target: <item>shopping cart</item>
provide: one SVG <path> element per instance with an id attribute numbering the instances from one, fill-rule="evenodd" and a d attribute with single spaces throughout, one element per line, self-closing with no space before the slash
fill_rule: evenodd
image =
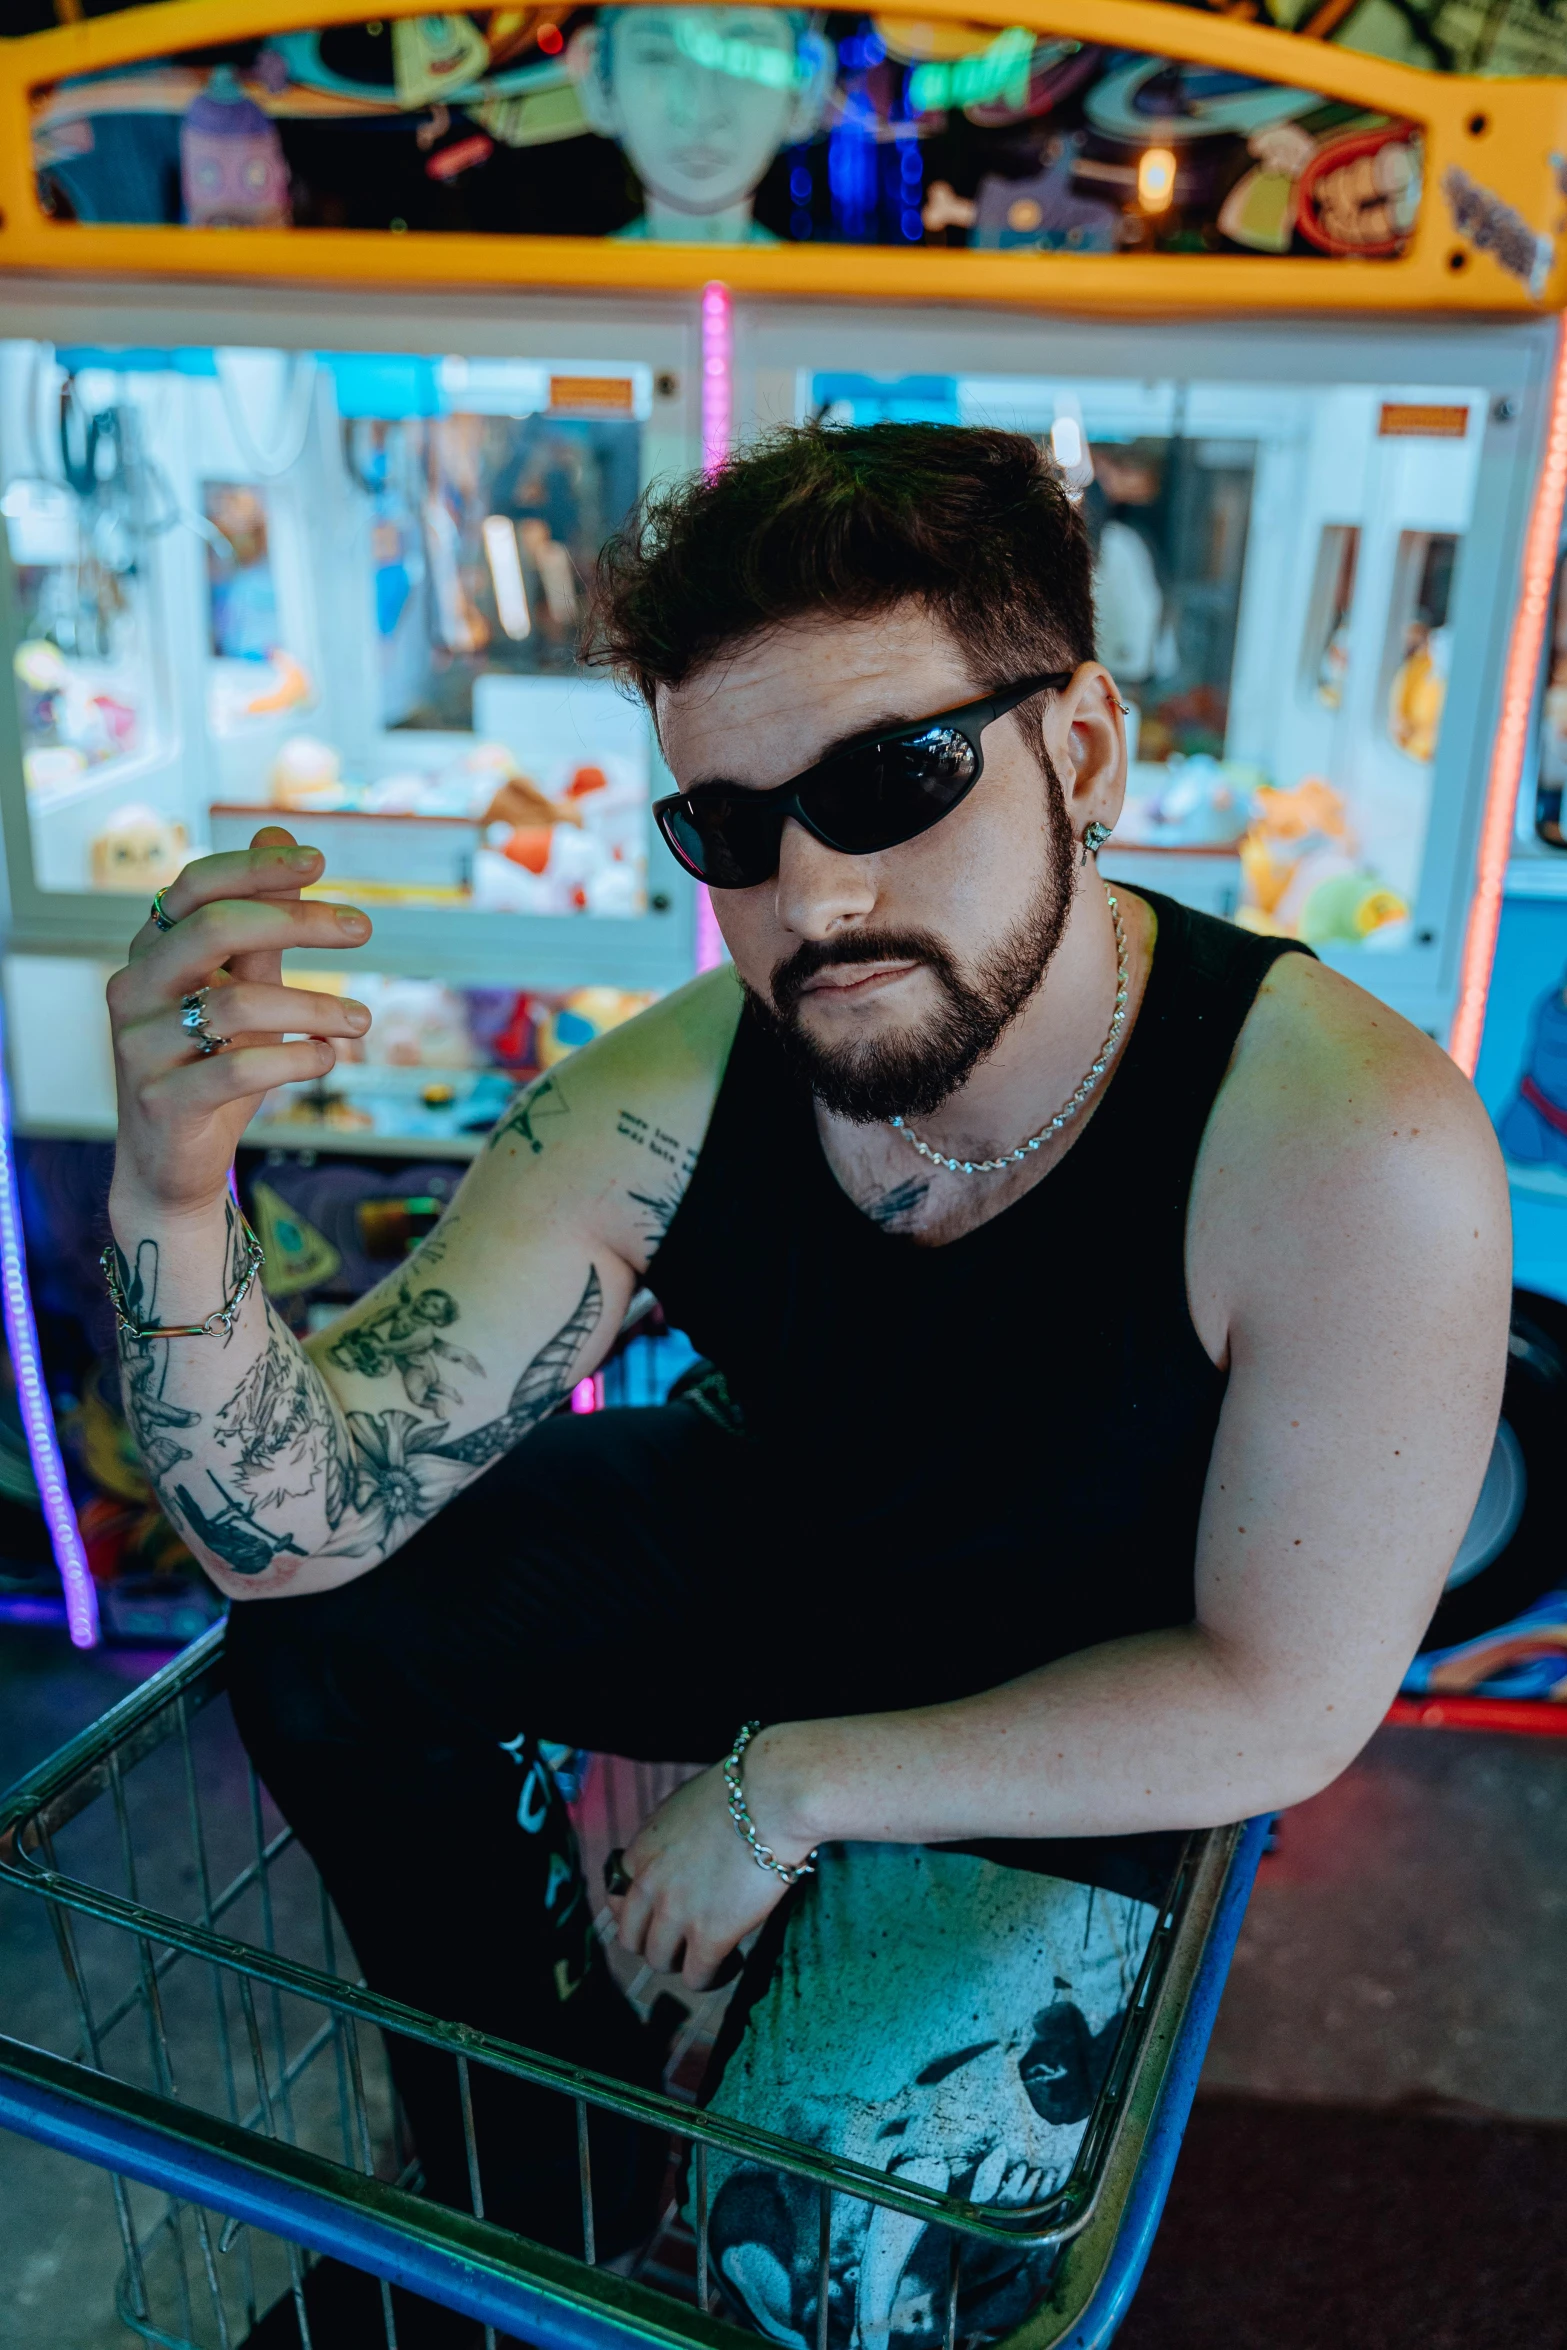
<path id="1" fill-rule="evenodd" d="M 0 1888 L 47 1913 L 74 2022 L 50 2049 L 0 2035 L 0 2124 L 107 2171 L 123 2244 L 118 2313 L 132 2332 L 169 2350 L 229 2350 L 274 2302 L 291 2300 L 304 2350 L 337 2350 L 311 2333 L 306 2282 L 321 2254 L 380 2281 L 377 2334 L 396 2350 L 400 2288 L 541 2350 L 618 2350 L 627 2342 L 755 2350 L 755 2338 L 724 2318 L 708 2241 L 707 2163 L 716 2148 L 802 2181 L 818 2200 L 821 2245 L 815 2350 L 828 2350 L 827 2266 L 835 2198 L 853 2196 L 948 2230 L 945 2350 L 957 2345 L 959 2253 L 966 2238 L 1055 2248 L 1048 2290 L 1007 2350 L 1092 2350 L 1110 2340 L 1129 2304 L 1153 2238 L 1267 1826 L 1259 1820 L 1187 1839 L 1071 2176 L 1047 2201 L 1003 2211 L 905 2182 L 696 2108 L 689 2087 L 724 1993 L 700 2003 L 676 2044 L 667 2093 L 644 2092 L 390 2001 L 361 1983 L 316 1871 L 250 1772 L 228 1716 L 220 1625 L 0 1799 Z M 574 2106 L 580 2177 L 581 2257 L 545 2248 L 486 2220 L 472 2076 L 481 2067 L 551 2091 Z M 652 2243 L 635 2261 L 598 2261 L 588 2115 L 597 2108 L 658 2134 L 669 2146 L 669 2209 Z M 392 2034 L 450 2055 L 464 2124 L 471 2208 L 457 2210 L 420 2195 L 381 2044 Z M 649 1772 L 601 1766 L 593 1830 L 622 1842 L 663 1790 Z"/>

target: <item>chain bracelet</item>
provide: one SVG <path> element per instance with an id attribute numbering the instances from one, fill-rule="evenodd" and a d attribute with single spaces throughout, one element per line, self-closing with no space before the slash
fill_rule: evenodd
<path id="1" fill-rule="evenodd" d="M 741 1762 L 746 1749 L 761 1727 L 760 1720 L 754 1720 L 743 1726 L 722 1766 L 729 1812 L 736 1829 L 759 1867 L 776 1875 L 788 1886 L 815 1872 L 815 1850 L 796 1865 L 782 1863 L 759 1836 L 748 1809 L 741 1780 Z"/>
<path id="2" fill-rule="evenodd" d="M 111 1240 L 103 1250 L 99 1260 L 119 1329 L 137 1341 L 178 1337 L 222 1335 L 227 1338 L 264 1264 L 264 1248 L 247 1222 L 241 1218 L 245 1250 L 245 1267 L 232 1294 L 201 1322 L 184 1325 L 138 1324 L 132 1317 L 119 1274 L 116 1244 Z"/>

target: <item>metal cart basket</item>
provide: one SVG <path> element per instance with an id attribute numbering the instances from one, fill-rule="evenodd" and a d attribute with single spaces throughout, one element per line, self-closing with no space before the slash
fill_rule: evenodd
<path id="1" fill-rule="evenodd" d="M 379 2338 L 396 2350 L 398 2287 L 544 2350 L 612 2350 L 631 2341 L 735 2350 L 757 2340 L 720 2315 L 706 2227 L 708 2153 L 719 2148 L 805 2183 L 819 2200 L 821 2267 L 815 2350 L 828 2350 L 826 2271 L 835 2197 L 848 2196 L 946 2227 L 950 2249 L 944 2350 L 958 2342 L 958 2257 L 966 2237 L 1055 2247 L 1047 2293 L 1004 2350 L 1086 2350 L 1109 2341 L 1127 2308 L 1153 2238 L 1266 1829 L 1261 1820 L 1188 1838 L 1072 2173 L 1059 2192 L 1031 2206 L 997 2210 L 908 2183 L 699 2109 L 680 2094 L 644 2092 L 382 1998 L 360 1982 L 315 1870 L 256 1782 L 229 1721 L 220 1625 L 0 1799 L 0 1885 L 32 1931 L 44 1906 L 75 2019 L 51 2049 L 0 2035 L 0 2124 L 108 2171 L 124 2250 L 118 2313 L 138 2336 L 173 2350 L 230 2350 L 273 2302 L 291 2300 L 304 2350 L 337 2350 L 311 2332 L 305 2285 L 312 2260 L 326 2254 L 379 2281 Z M 473 2069 L 492 2067 L 574 2104 L 581 2198 L 581 2257 L 546 2249 L 484 2218 L 483 2155 L 473 2124 Z M 598 2107 L 656 2133 L 670 2146 L 670 2177 L 687 2179 L 652 2243 L 634 2262 L 597 2260 L 588 2115 Z M 451 2055 L 465 2127 L 471 2208 L 456 2210 L 417 2194 L 380 2040 L 392 2033 Z"/>

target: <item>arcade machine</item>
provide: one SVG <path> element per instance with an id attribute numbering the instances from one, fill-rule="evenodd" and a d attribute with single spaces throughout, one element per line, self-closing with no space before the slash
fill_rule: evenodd
<path id="1" fill-rule="evenodd" d="M 1047 438 L 1094 534 L 1103 643 L 1134 708 L 1132 802 L 1105 872 L 1305 940 L 1474 1063 L 1499 929 L 1505 963 L 1522 870 L 1554 875 L 1560 822 L 1552 581 L 1567 475 L 1567 376 L 1560 365 L 1567 83 L 1471 80 L 1149 0 L 931 0 L 918 17 L 749 6 L 545 5 L 423 16 L 407 1 L 172 0 L 0 45 L 0 595 L 16 690 L 0 710 L 10 1064 L 26 1150 L 107 1131 L 100 980 L 177 864 L 274 816 L 307 825 L 329 855 L 327 889 L 371 903 L 377 1043 L 315 1093 L 267 1102 L 240 1169 L 276 1294 L 307 1322 L 416 1238 L 510 1082 L 694 968 L 709 950 L 697 901 L 648 853 L 657 746 L 570 651 L 585 569 L 640 487 L 778 419 L 931 416 L 1000 422 Z M 1253 1822 L 1200 1957 L 1172 1997 L 1180 2092 L 1145 2104 L 1124 2178 L 1076 2238 L 1030 2339 L 1109 2342 L 1151 2237 L 1261 1835 Z M 1481 1607 L 1551 1498 L 1546 1464 L 1553 1336 L 1546 1297 L 1516 1326 L 1508 1424 L 1446 1607 Z M 0 1163 L 0 1276 L 23 1423 L 80 1638 L 93 1637 L 93 1586 L 41 1379 L 9 1148 Z M 1550 1204 L 1562 1086 L 1560 945 L 1542 950 L 1528 1061 L 1494 1083 L 1508 1154 Z M 237 2212 L 231 2187 L 104 2132 L 72 2141 L 107 2166 Z M 612 2344 L 634 2325 L 578 2275 L 569 2326 L 527 2309 L 530 2339 Z M 51 1230 L 33 1269 L 52 1312 L 70 1238 Z M 831 2196 L 824 2196 L 814 2333 L 826 2347 Z M 322 2220 L 271 2215 L 321 2249 L 341 2243 Z M 474 2292 L 475 2262 L 451 2256 L 442 2297 Z M 910 2327 L 943 2339 L 930 2286 Z M 944 2340 L 959 2335 L 953 2257 Z M 6 2118 L 50 2134 L 15 2096 Z"/>
<path id="2" fill-rule="evenodd" d="M 1507 876 L 1548 892 L 1562 835 L 1555 679 L 1533 724 L 1546 607 L 1561 504 L 1558 338 L 1567 87 L 1441 72 L 1439 48 L 1393 60 L 1154 0 L 1042 0 L 1002 17 L 938 0 L 918 18 L 757 7 L 529 7 L 421 17 L 402 0 L 179 0 L 15 41 L 0 60 L 0 485 L 16 700 L 0 776 L 12 913 L 6 984 L 19 1129 L 32 1139 L 109 1130 L 101 982 L 159 880 L 279 814 L 327 849 L 328 889 L 373 907 L 372 1038 L 324 1089 L 266 1104 L 242 1168 L 275 1291 L 319 1317 L 417 1235 L 514 1081 L 697 966 L 703 909 L 646 838 L 657 753 L 644 722 L 572 656 L 584 571 L 640 488 L 778 420 L 931 417 L 994 422 L 1047 437 L 1094 535 L 1102 646 L 1132 706 L 1132 793 L 1103 870 L 1312 946 L 1474 1063 Z M 1550 1497 L 1511 1428 L 1465 1557 L 1464 1632 L 1495 1623 L 1488 1579 Z M 1520 1095 L 1544 1133 L 1547 1187 L 1567 1133 Z"/>

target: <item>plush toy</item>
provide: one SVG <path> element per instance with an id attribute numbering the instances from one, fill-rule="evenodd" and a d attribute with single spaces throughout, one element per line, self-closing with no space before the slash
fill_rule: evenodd
<path id="1" fill-rule="evenodd" d="M 1407 650 L 1390 687 L 1388 721 L 1393 740 L 1411 757 L 1427 764 L 1435 757 L 1446 693 L 1450 648 L 1449 631 L 1416 623 L 1410 629 Z"/>
<path id="2" fill-rule="evenodd" d="M 270 798 L 275 805 L 296 810 L 327 809 L 339 806 L 343 798 L 340 754 L 330 745 L 308 734 L 289 737 L 279 748 L 269 779 Z"/>
<path id="3" fill-rule="evenodd" d="M 1286 898 L 1303 899 L 1315 879 L 1326 878 L 1324 860 L 1332 860 L 1336 870 L 1347 869 L 1354 847 L 1343 800 L 1322 778 L 1308 777 L 1291 790 L 1261 785 L 1253 796 L 1253 818 L 1241 842 L 1240 853 L 1245 894 L 1236 918 L 1244 927 L 1269 934 L 1293 936 L 1298 904 L 1286 906 Z"/>
<path id="4" fill-rule="evenodd" d="M 1363 945 L 1377 937 L 1382 944 L 1392 944 L 1391 931 L 1409 921 L 1410 909 L 1406 900 L 1371 875 L 1360 873 L 1337 874 L 1317 883 L 1301 906 L 1297 935 L 1312 947 L 1331 944 Z"/>
<path id="5" fill-rule="evenodd" d="M 1297 937 L 1311 944 L 1365 944 L 1375 936 L 1384 947 L 1395 943 L 1411 912 L 1406 900 L 1361 865 L 1343 797 L 1321 778 L 1307 777 L 1291 791 L 1263 785 L 1253 794 L 1253 820 L 1239 846 L 1245 896 L 1235 918 L 1242 927 L 1268 935 Z"/>
<path id="6" fill-rule="evenodd" d="M 486 827 L 493 823 L 504 823 L 514 827 L 545 828 L 561 822 L 581 825 L 581 813 L 568 801 L 564 803 L 553 800 L 528 778 L 518 773 L 511 773 L 494 794 L 482 818 Z M 543 870 L 541 865 L 531 869 Z"/>
<path id="7" fill-rule="evenodd" d="M 1527 1059 L 1515 1098 L 1499 1122 L 1498 1134 L 1508 1159 L 1523 1165 L 1547 1167 L 1567 1173 L 1567 985 L 1553 988 L 1538 1004 Z"/>
<path id="8" fill-rule="evenodd" d="M 105 830 L 92 840 L 90 848 L 91 887 L 104 891 L 150 894 L 173 881 L 187 860 L 188 838 L 184 825 L 140 803 L 130 803 L 113 813 Z"/>
<path id="9" fill-rule="evenodd" d="M 276 647 L 268 657 L 269 681 L 244 702 L 243 711 L 246 716 L 271 715 L 309 703 L 314 698 L 314 687 L 309 672 L 286 650 Z"/>
<path id="10" fill-rule="evenodd" d="M 372 1024 L 363 1041 L 365 1061 L 372 1065 L 451 1070 L 473 1066 L 476 1056 L 468 1024 L 466 1003 L 460 991 L 439 981 L 364 974 L 357 988 L 372 1015 Z"/>
<path id="11" fill-rule="evenodd" d="M 582 1046 L 633 1017 L 653 1000 L 651 995 L 604 986 L 588 986 L 566 996 L 560 1006 L 539 1021 L 536 1032 L 539 1067 L 551 1068 Z"/>

